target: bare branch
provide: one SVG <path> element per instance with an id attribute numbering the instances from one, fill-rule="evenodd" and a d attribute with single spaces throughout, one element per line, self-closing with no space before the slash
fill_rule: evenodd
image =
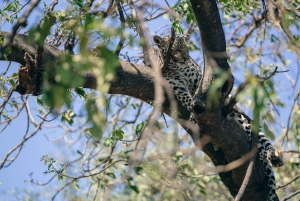
<path id="1" fill-rule="evenodd" d="M 8 152 L 6 154 L 3 160 L 1 161 L 0 168 L 1 170 L 4 166 L 5 168 L 5 164 L 9 156 L 16 150 L 20 147 L 24 145 L 24 143 L 32 137 L 37 133 L 44 122 L 44 120 L 42 120 L 36 127 L 35 131 L 25 138 L 18 144 L 12 149 Z M 50 112 L 49 110 L 44 116 L 43 118 L 45 118 Z"/>
<path id="2" fill-rule="evenodd" d="M 277 187 L 277 189 L 283 188 L 289 185 L 295 181 L 300 178 L 300 174 L 298 175 L 293 179 L 289 182 L 283 185 Z"/>
<path id="3" fill-rule="evenodd" d="M 281 200 L 281 201 L 285 201 L 288 200 L 293 197 L 300 193 L 300 189 L 292 193 L 286 197 L 282 199 Z"/>

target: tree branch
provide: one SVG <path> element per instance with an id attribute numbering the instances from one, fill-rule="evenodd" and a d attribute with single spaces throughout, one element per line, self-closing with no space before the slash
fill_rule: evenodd
<path id="1" fill-rule="evenodd" d="M 231 90 L 233 85 L 233 77 L 231 73 L 229 64 L 227 62 L 226 44 L 225 37 L 220 17 L 218 8 L 215 0 L 191 0 L 191 4 L 193 8 L 199 27 L 201 35 L 201 40 L 203 49 L 204 63 L 204 69 L 202 81 L 200 86 L 195 95 L 194 100 L 195 104 L 194 106 L 194 110 L 196 114 L 203 115 L 208 108 L 206 108 L 206 103 L 208 91 L 213 82 L 217 78 L 215 74 L 218 68 L 222 69 L 224 73 L 228 73 L 227 81 L 218 89 L 217 94 L 218 103 L 214 103 L 211 109 L 214 110 L 220 110 L 221 107 Z"/>

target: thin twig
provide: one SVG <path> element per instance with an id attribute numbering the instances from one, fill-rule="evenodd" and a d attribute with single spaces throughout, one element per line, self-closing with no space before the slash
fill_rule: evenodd
<path id="1" fill-rule="evenodd" d="M 116 160 L 111 163 L 105 167 L 100 171 L 96 173 L 87 175 L 83 175 L 76 177 L 68 176 L 70 175 L 61 174 L 57 171 L 56 173 L 62 176 L 73 179 L 76 180 L 74 179 L 79 179 L 89 177 L 95 176 L 101 173 L 116 163 L 124 161 L 122 162 L 128 162 L 128 160 L 124 159 L 118 159 L 120 160 Z"/>
<path id="2" fill-rule="evenodd" d="M 36 127 L 35 131 L 30 135 L 22 140 L 19 144 L 18 144 L 12 149 L 8 152 L 6 154 L 3 160 L 1 161 L 0 168 L 1 169 L 3 168 L 5 163 L 10 155 L 17 149 L 21 146 L 23 146 L 26 141 L 32 137 L 39 131 L 41 127 L 44 122 L 44 120 L 42 120 Z M 44 119 L 50 112 L 49 110 L 44 116 Z"/>
<path id="3" fill-rule="evenodd" d="M 55 197 L 66 187 L 72 183 L 73 183 L 75 179 L 71 180 L 71 181 L 67 183 L 59 189 L 58 189 L 54 195 L 53 196 L 51 200 L 54 201 Z"/>
<path id="4" fill-rule="evenodd" d="M 300 178 L 300 174 L 298 174 L 294 179 L 287 183 L 283 185 L 277 187 L 277 189 L 283 188 L 287 186 L 295 181 L 299 178 Z"/>
<path id="5" fill-rule="evenodd" d="M 293 193 L 292 193 L 286 197 L 281 200 L 281 201 L 285 201 L 288 200 L 296 195 L 300 193 L 300 189 L 298 190 Z"/>

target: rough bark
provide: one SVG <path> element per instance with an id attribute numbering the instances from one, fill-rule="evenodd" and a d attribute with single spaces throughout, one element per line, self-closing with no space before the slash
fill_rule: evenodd
<path id="1" fill-rule="evenodd" d="M 194 109 L 196 113 L 202 115 L 208 109 L 205 103 L 207 98 L 207 94 L 210 87 L 214 81 L 218 77 L 215 75 L 217 68 L 222 70 L 229 75 L 228 76 L 227 80 L 219 90 L 218 89 L 217 95 L 218 103 L 214 103 L 210 109 L 211 110 L 215 110 L 217 111 L 221 109 L 226 98 L 230 92 L 232 88 L 233 84 L 233 77 L 231 73 L 229 64 L 227 62 L 226 44 L 224 32 L 222 26 L 218 8 L 215 0 L 191 0 L 191 4 L 193 8 L 196 19 L 200 30 L 201 36 L 201 40 L 203 49 L 204 65 L 203 78 L 201 84 L 195 95 L 194 100 L 195 104 Z"/>
<path id="2" fill-rule="evenodd" d="M 196 145 L 198 145 L 197 141 L 206 135 L 211 141 L 201 148 L 211 159 L 214 165 L 225 165 L 242 157 L 250 152 L 250 146 L 245 133 L 239 124 L 230 117 L 221 112 L 225 99 L 232 87 L 227 87 L 226 90 L 220 92 L 219 100 L 223 101 L 216 106 L 214 110 L 205 108 L 206 95 L 207 90 L 215 78 L 213 71 L 216 63 L 221 68 L 228 71 L 230 68 L 223 53 L 226 52 L 224 33 L 221 24 L 220 18 L 215 0 L 191 0 L 192 5 L 197 18 L 205 51 L 204 53 L 205 63 L 204 81 L 202 83 L 203 88 L 197 93 L 203 103 L 204 111 L 201 115 L 195 113 L 200 129 L 200 133 L 193 134 L 191 130 L 187 129 Z M 135 64 L 120 60 L 120 64 L 116 73 L 116 78 L 111 84 L 109 91 L 112 94 L 122 94 L 131 96 L 147 102 L 154 99 L 153 72 L 151 68 Z M 264 175 L 259 159 L 256 159 L 253 171 L 246 191 L 242 200 L 266 200 L 267 196 L 267 181 Z M 26 41 L 26 36 L 18 34 L 15 37 L 11 45 L 12 49 L 12 53 L 8 57 L 8 61 L 14 61 L 23 65 L 27 65 L 24 59 L 25 51 L 35 56 L 37 49 L 36 44 L 28 44 Z M 220 173 L 221 179 L 234 197 L 236 195 L 243 181 L 249 163 L 247 162 L 239 167 L 227 172 Z M 47 61 L 59 61 L 58 56 L 62 53 L 55 48 L 45 45 L 40 65 L 45 65 Z M 96 89 L 96 78 L 91 71 L 80 75 L 85 79 L 85 85 L 82 87 Z M 189 112 L 178 103 L 183 114 L 179 117 L 188 121 L 189 116 Z M 214 149 L 212 143 L 216 144 L 219 148 L 216 152 Z M 166 100 L 164 111 L 167 112 L 168 104 Z M 48 79 L 54 80 L 54 76 L 48 76 Z M 0 32 L 2 35 L 7 36 L 7 32 Z M 211 22 L 209 26 L 202 21 Z M 52 66 L 54 72 L 56 66 Z M 229 82 L 234 81 L 229 78 Z M 227 84 L 232 86 L 232 82 Z M 187 128 L 183 123 L 183 127 Z M 1 61 L 5 58 L 0 58 Z"/>

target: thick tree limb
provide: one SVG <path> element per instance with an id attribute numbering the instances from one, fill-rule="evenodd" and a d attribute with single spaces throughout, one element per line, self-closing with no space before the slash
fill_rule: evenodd
<path id="1" fill-rule="evenodd" d="M 218 67 L 226 73 L 228 73 L 227 81 L 221 87 L 218 91 L 217 94 L 218 103 L 214 103 L 211 109 L 216 110 L 220 110 L 221 107 L 232 88 L 233 84 L 233 77 L 231 73 L 229 64 L 227 62 L 226 44 L 224 32 L 222 26 L 218 8 L 215 0 L 191 0 L 191 4 L 193 8 L 199 27 L 201 35 L 201 40 L 203 49 L 204 63 L 204 70 L 201 85 L 195 94 L 194 103 L 195 101 L 194 110 L 196 114 L 203 115 L 208 108 L 206 108 L 206 102 L 208 91 L 213 82 L 217 78 L 215 74 Z"/>

